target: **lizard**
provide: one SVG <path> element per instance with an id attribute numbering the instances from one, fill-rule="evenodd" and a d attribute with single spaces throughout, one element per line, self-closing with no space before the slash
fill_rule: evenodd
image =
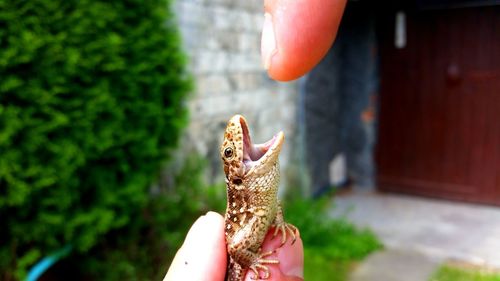
<path id="1" fill-rule="evenodd" d="M 268 279 L 270 275 L 268 264 L 279 264 L 278 260 L 266 258 L 276 251 L 262 252 L 261 247 L 264 239 L 270 228 L 274 227 L 273 238 L 281 231 L 281 242 L 280 247 L 284 245 L 287 240 L 287 232 L 289 232 L 292 239 L 292 245 L 296 241 L 297 227 L 284 222 L 282 207 L 278 199 L 278 188 L 280 176 L 278 159 L 284 140 L 284 133 L 281 131 L 270 140 L 261 144 L 252 144 L 247 123 L 244 117 L 240 115 L 234 115 L 229 121 L 224 133 L 224 139 L 220 149 L 220 153 L 223 164 L 226 184 L 227 202 L 225 217 L 225 239 L 229 258 L 226 275 L 226 281 L 242 281 L 247 271 L 251 270 L 253 274 L 252 279 Z M 262 277 L 258 272 L 263 272 Z"/>

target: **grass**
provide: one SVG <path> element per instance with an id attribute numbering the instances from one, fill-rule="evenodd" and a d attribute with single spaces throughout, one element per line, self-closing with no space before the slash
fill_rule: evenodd
<path id="1" fill-rule="evenodd" d="M 305 280 L 318 281 L 343 281 L 347 280 L 350 271 L 353 263 L 352 261 L 340 260 L 333 260 L 320 253 L 318 253 L 312 249 L 304 248 L 304 274 Z"/>
<path id="2" fill-rule="evenodd" d="M 500 281 L 500 273 L 475 267 L 466 267 L 454 265 L 442 265 L 431 278 L 430 281 Z"/>
<path id="3" fill-rule="evenodd" d="M 346 280 L 353 265 L 372 252 L 381 248 L 382 245 L 371 231 L 363 229 L 359 229 L 354 226 L 344 218 L 331 218 L 327 212 L 331 207 L 331 201 L 326 199 L 317 201 L 307 200 L 302 199 L 288 202 L 285 207 L 285 219 L 299 228 L 301 237 L 304 244 L 304 274 L 305 280 L 316 281 L 342 281 Z"/>

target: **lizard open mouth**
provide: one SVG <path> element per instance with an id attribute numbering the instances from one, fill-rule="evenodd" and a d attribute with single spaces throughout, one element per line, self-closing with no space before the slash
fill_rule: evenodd
<path id="1" fill-rule="evenodd" d="M 254 167 L 264 164 L 268 162 L 275 162 L 277 159 L 282 144 L 284 140 L 284 135 L 281 131 L 266 142 L 259 144 L 253 144 L 251 140 L 248 127 L 244 118 L 240 118 L 240 122 L 242 130 L 243 138 L 243 162 L 247 171 L 249 171 Z"/>

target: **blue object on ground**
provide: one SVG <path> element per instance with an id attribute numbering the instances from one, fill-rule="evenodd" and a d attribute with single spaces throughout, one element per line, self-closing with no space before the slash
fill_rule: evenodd
<path id="1" fill-rule="evenodd" d="M 26 281 L 35 281 L 49 268 L 58 261 L 66 256 L 70 253 L 72 249 L 72 245 L 66 245 L 65 247 L 45 257 L 32 267 L 28 273 L 28 275 L 26 279 Z"/>

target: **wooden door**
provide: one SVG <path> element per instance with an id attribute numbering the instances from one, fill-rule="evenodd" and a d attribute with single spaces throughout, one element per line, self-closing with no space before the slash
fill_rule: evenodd
<path id="1" fill-rule="evenodd" d="M 416 11 L 406 13 L 406 47 L 397 50 L 394 45 L 394 16 L 388 17 L 380 25 L 381 83 L 379 136 L 377 152 L 378 172 L 378 185 L 381 190 L 407 193 L 451 199 L 500 205 L 500 6 L 432 11 Z"/>

